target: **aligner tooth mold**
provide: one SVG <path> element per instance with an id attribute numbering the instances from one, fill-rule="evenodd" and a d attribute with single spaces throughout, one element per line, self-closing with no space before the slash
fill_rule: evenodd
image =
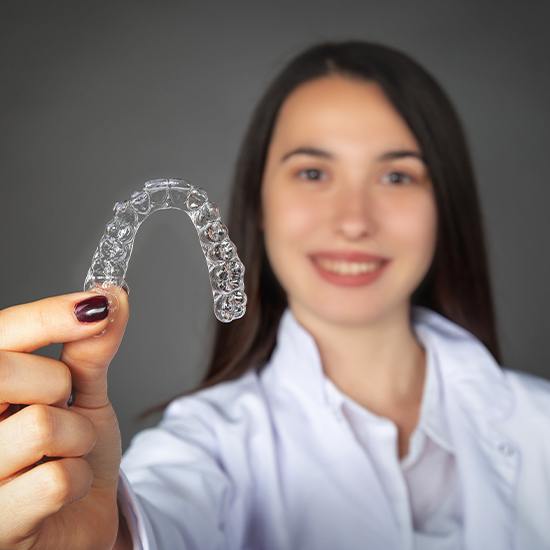
<path id="1" fill-rule="evenodd" d="M 236 247 L 229 237 L 227 228 L 221 220 L 218 207 L 209 201 L 205 190 L 194 186 L 185 180 L 169 178 L 146 181 L 142 190 L 132 193 L 128 200 L 115 203 L 113 210 L 114 216 L 106 225 L 105 231 L 94 254 L 84 284 L 84 291 L 90 290 L 106 295 L 109 301 L 109 320 L 114 322 L 114 315 L 119 305 L 116 296 L 109 287 L 114 286 L 125 287 L 129 290 L 125 277 L 132 251 L 135 237 L 140 226 L 151 214 L 159 210 L 176 209 L 185 212 L 191 219 L 196 230 L 206 262 L 213 296 L 213 313 L 220 322 L 228 323 L 245 315 L 247 298 L 244 289 L 244 265 L 238 257 Z"/>

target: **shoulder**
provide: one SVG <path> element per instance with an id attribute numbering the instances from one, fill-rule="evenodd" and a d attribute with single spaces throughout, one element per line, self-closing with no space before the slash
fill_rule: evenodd
<path id="1" fill-rule="evenodd" d="M 175 455 L 181 460 L 201 459 L 205 463 L 214 458 L 219 458 L 225 448 L 234 449 L 234 443 L 253 431 L 266 415 L 258 387 L 256 371 L 250 371 L 233 380 L 222 382 L 194 393 L 176 398 L 169 403 L 157 425 L 138 432 L 133 438 L 124 458 L 124 464 L 126 468 L 153 461 L 171 461 Z"/>
<path id="2" fill-rule="evenodd" d="M 163 423 L 172 422 L 208 426 L 211 431 L 216 431 L 216 427 L 221 427 L 241 424 L 259 416 L 264 408 L 265 404 L 258 380 L 258 376 L 255 370 L 250 370 L 235 379 L 219 383 L 191 394 L 174 399 L 168 406 L 164 414 Z"/>
<path id="3" fill-rule="evenodd" d="M 505 368 L 503 372 L 505 378 L 514 395 L 516 403 L 516 407 L 523 411 L 529 411 L 530 415 L 538 413 L 543 417 L 550 421 L 550 380 L 531 373 L 526 372 L 513 369 Z"/>

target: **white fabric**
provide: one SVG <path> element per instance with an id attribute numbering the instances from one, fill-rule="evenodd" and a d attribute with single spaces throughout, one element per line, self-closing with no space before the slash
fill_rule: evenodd
<path id="1" fill-rule="evenodd" d="M 396 522 L 403 535 L 403 548 L 412 548 L 424 550 L 453 550 L 461 548 L 461 528 L 462 512 L 460 498 L 460 488 L 448 425 L 445 418 L 444 397 L 439 379 L 441 375 L 430 349 L 426 349 L 426 378 L 418 425 L 411 435 L 408 452 L 402 459 L 398 459 L 398 434 L 396 424 L 389 419 L 373 413 L 358 404 L 338 389 L 328 377 L 325 382 L 329 404 L 338 418 L 348 421 L 358 442 L 369 456 L 394 511 Z"/>
<path id="2" fill-rule="evenodd" d="M 129 524 L 136 549 L 325 550 L 414 550 L 463 548 L 467 550 L 550 549 L 550 438 L 539 435 L 550 431 L 550 382 L 537 377 L 499 367 L 484 347 L 470 333 L 430 309 L 416 307 L 413 312 L 414 329 L 428 352 L 428 373 L 419 423 L 412 437 L 410 454 L 400 463 L 397 456 L 395 424 L 364 409 L 345 396 L 324 376 L 315 342 L 287 308 L 280 322 L 277 345 L 271 359 L 259 375 L 251 370 L 243 376 L 171 402 L 159 426 L 137 433 L 122 461 L 118 500 Z"/>

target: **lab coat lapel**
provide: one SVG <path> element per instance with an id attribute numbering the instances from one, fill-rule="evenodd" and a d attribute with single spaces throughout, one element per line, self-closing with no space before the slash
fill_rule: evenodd
<path id="1" fill-rule="evenodd" d="M 513 548 L 513 538 L 515 526 L 515 490 L 519 467 L 518 453 L 511 443 L 501 438 L 498 433 L 487 427 L 487 431 L 483 430 L 471 413 L 453 399 L 448 402 L 448 411 L 462 490 L 464 522 L 464 547 L 469 550 L 504 550 Z"/>
<path id="2" fill-rule="evenodd" d="M 442 316 L 431 311 L 417 311 L 430 326 L 427 332 L 425 324 L 419 327 L 424 339 L 429 339 L 441 370 L 446 411 L 455 451 L 463 498 L 464 546 L 467 550 L 505 550 L 514 548 L 515 491 L 520 467 L 519 445 L 497 430 L 496 421 L 503 421 L 513 408 L 512 393 L 506 383 L 501 369 L 485 347 L 470 333 Z"/>

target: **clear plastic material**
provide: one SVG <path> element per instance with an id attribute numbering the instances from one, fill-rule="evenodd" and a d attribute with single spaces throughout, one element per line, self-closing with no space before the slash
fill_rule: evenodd
<path id="1" fill-rule="evenodd" d="M 104 233 L 94 254 L 84 284 L 84 291 L 91 290 L 105 295 L 109 298 L 110 320 L 114 320 L 113 312 L 118 308 L 116 296 L 108 290 L 110 286 L 117 286 L 129 289 L 125 277 L 132 251 L 135 237 L 140 226 L 151 214 L 159 210 L 172 209 L 182 210 L 190 217 L 195 227 L 207 265 L 213 297 L 213 308 L 216 318 L 220 321 L 226 323 L 242 317 L 246 310 L 246 295 L 244 291 L 244 275 L 245 269 L 237 254 L 236 246 L 229 238 L 227 227 L 222 223 L 218 207 L 209 201 L 205 190 L 194 186 L 182 179 L 157 179 L 146 182 L 142 190 L 134 192 L 128 200 L 116 203 L 114 207 L 114 216 L 107 224 Z"/>

